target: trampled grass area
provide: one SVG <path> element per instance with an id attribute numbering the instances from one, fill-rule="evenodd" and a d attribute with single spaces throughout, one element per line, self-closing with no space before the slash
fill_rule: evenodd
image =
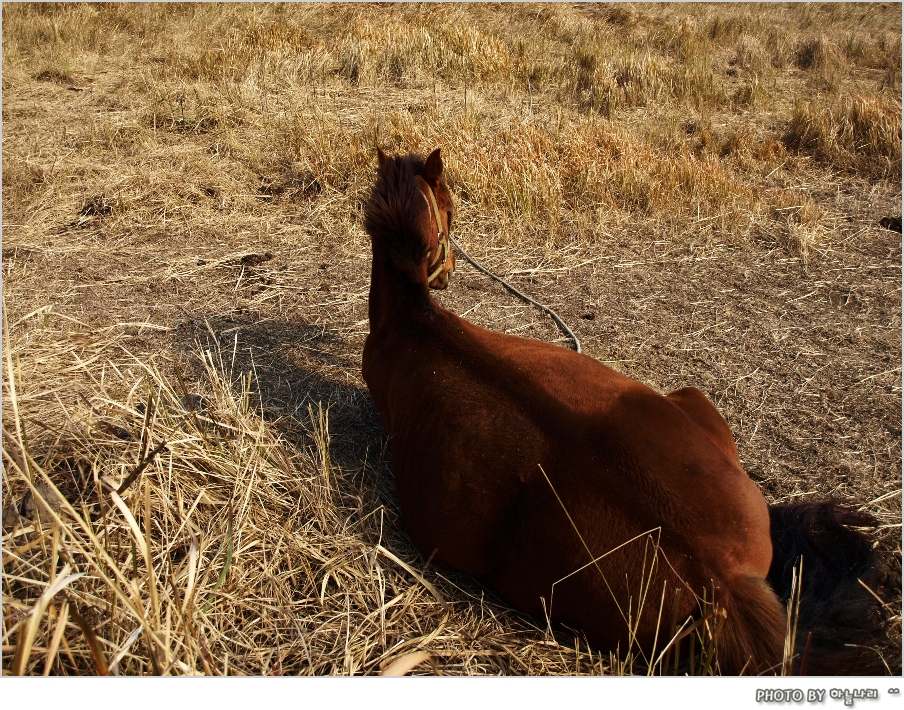
<path id="1" fill-rule="evenodd" d="M 361 214 L 373 177 L 376 151 L 441 150 L 456 204 L 454 233 L 472 255 L 563 315 L 590 355 L 662 391 L 693 384 L 707 392 L 732 425 L 744 464 L 770 502 L 839 496 L 876 515 L 875 537 L 892 574 L 879 594 L 889 605 L 889 669 L 900 672 L 901 241 L 878 220 L 901 213 L 901 4 L 633 5 L 97 5 L 48 3 L 3 6 L 3 278 L 4 294 L 3 665 L 4 673 L 373 674 L 412 652 L 418 674 L 553 674 L 646 672 L 629 650 L 602 657 L 575 638 L 510 610 L 480 581 L 421 560 L 399 524 L 386 438 L 360 375 L 371 254 Z M 462 262 L 441 304 L 486 327 L 553 341 L 556 328 Z"/>

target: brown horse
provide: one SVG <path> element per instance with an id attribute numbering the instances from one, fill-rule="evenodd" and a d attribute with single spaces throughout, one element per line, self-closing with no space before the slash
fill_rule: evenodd
<path id="1" fill-rule="evenodd" d="M 716 654 L 721 673 L 774 672 L 781 664 L 786 624 L 785 608 L 767 579 L 771 564 L 783 580 L 791 567 L 773 562 L 769 507 L 742 467 L 729 426 L 702 392 L 690 386 L 664 396 L 584 355 L 547 343 L 484 330 L 435 304 L 428 288 L 446 288 L 455 263 L 447 242 L 454 209 L 438 149 L 425 160 L 415 154 L 391 158 L 378 148 L 379 170 L 366 211 L 366 227 L 372 239 L 373 258 L 369 308 L 370 332 L 363 351 L 363 375 L 391 440 L 393 473 L 404 526 L 421 553 L 447 565 L 486 577 L 514 607 L 576 630 L 596 649 L 639 652 L 651 665 L 669 640 L 664 627 L 674 597 L 678 620 L 699 616 L 703 598 L 720 621 Z M 818 525 L 847 532 L 824 505 L 813 512 Z M 784 545 L 790 555 L 801 551 L 792 541 Z M 790 510 L 778 514 L 787 523 L 796 511 Z"/>

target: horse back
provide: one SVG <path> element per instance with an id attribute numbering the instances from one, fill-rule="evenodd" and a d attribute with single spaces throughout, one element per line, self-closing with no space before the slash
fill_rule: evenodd
<path id="1" fill-rule="evenodd" d="M 365 376 L 391 437 L 395 483 L 407 528 L 420 549 L 467 571 L 484 573 L 505 563 L 505 545 L 538 545 L 529 528 L 517 543 L 512 532 L 524 526 L 562 531 L 563 545 L 540 544 L 541 550 L 581 547 L 563 509 L 586 528 L 580 532 L 597 555 L 625 541 L 614 536 L 659 528 L 679 553 L 704 550 L 708 567 L 730 576 L 738 574 L 765 576 L 771 560 L 768 512 L 761 495 L 727 448 L 714 443 L 711 432 L 679 404 L 585 356 L 546 343 L 485 331 L 443 310 L 433 320 L 406 331 L 373 343 L 370 359 L 365 348 Z M 579 548 L 574 560 L 587 561 Z"/>

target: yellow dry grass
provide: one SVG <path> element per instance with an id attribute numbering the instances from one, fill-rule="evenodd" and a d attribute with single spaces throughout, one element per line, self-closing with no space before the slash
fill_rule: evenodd
<path id="1" fill-rule="evenodd" d="M 744 461 L 771 501 L 843 494 L 877 515 L 883 555 L 900 570 L 900 298 L 900 247 L 875 226 L 880 217 L 901 212 L 901 25 L 899 4 L 512 5 L 98 4 L 39 3 L 3 6 L 3 420 L 3 667 L 5 673 L 336 674 L 583 674 L 646 672 L 641 658 L 625 650 L 602 658 L 579 640 L 511 611 L 478 581 L 420 560 L 397 519 L 386 439 L 358 374 L 366 320 L 369 247 L 360 214 L 372 181 L 375 142 L 392 151 L 443 149 L 459 239 L 475 254 L 561 310 L 591 355 L 662 389 L 697 383 L 718 403 L 736 434 Z M 486 327 L 553 339 L 553 328 L 463 275 L 442 301 Z M 899 638 L 900 616 L 891 615 L 889 638 Z M 882 593 L 900 599 L 900 578 Z"/>
<path id="2" fill-rule="evenodd" d="M 807 152 L 840 168 L 853 168 L 882 177 L 901 178 L 901 106 L 895 102 L 869 96 L 853 96 L 839 99 L 828 105 L 820 101 L 796 104 L 785 138 L 786 144 L 791 148 Z"/>

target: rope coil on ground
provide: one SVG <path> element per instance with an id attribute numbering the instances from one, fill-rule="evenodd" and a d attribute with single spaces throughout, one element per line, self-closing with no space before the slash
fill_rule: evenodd
<path id="1" fill-rule="evenodd" d="M 563 333 L 570 337 L 574 344 L 576 352 L 580 353 L 581 349 L 579 341 L 573 332 L 553 310 L 524 294 L 501 278 L 495 275 L 478 263 L 468 255 L 455 238 L 449 235 L 449 239 L 463 257 L 473 266 L 477 269 L 490 277 L 500 283 L 516 296 L 538 307 L 545 312 L 549 314 Z"/>

